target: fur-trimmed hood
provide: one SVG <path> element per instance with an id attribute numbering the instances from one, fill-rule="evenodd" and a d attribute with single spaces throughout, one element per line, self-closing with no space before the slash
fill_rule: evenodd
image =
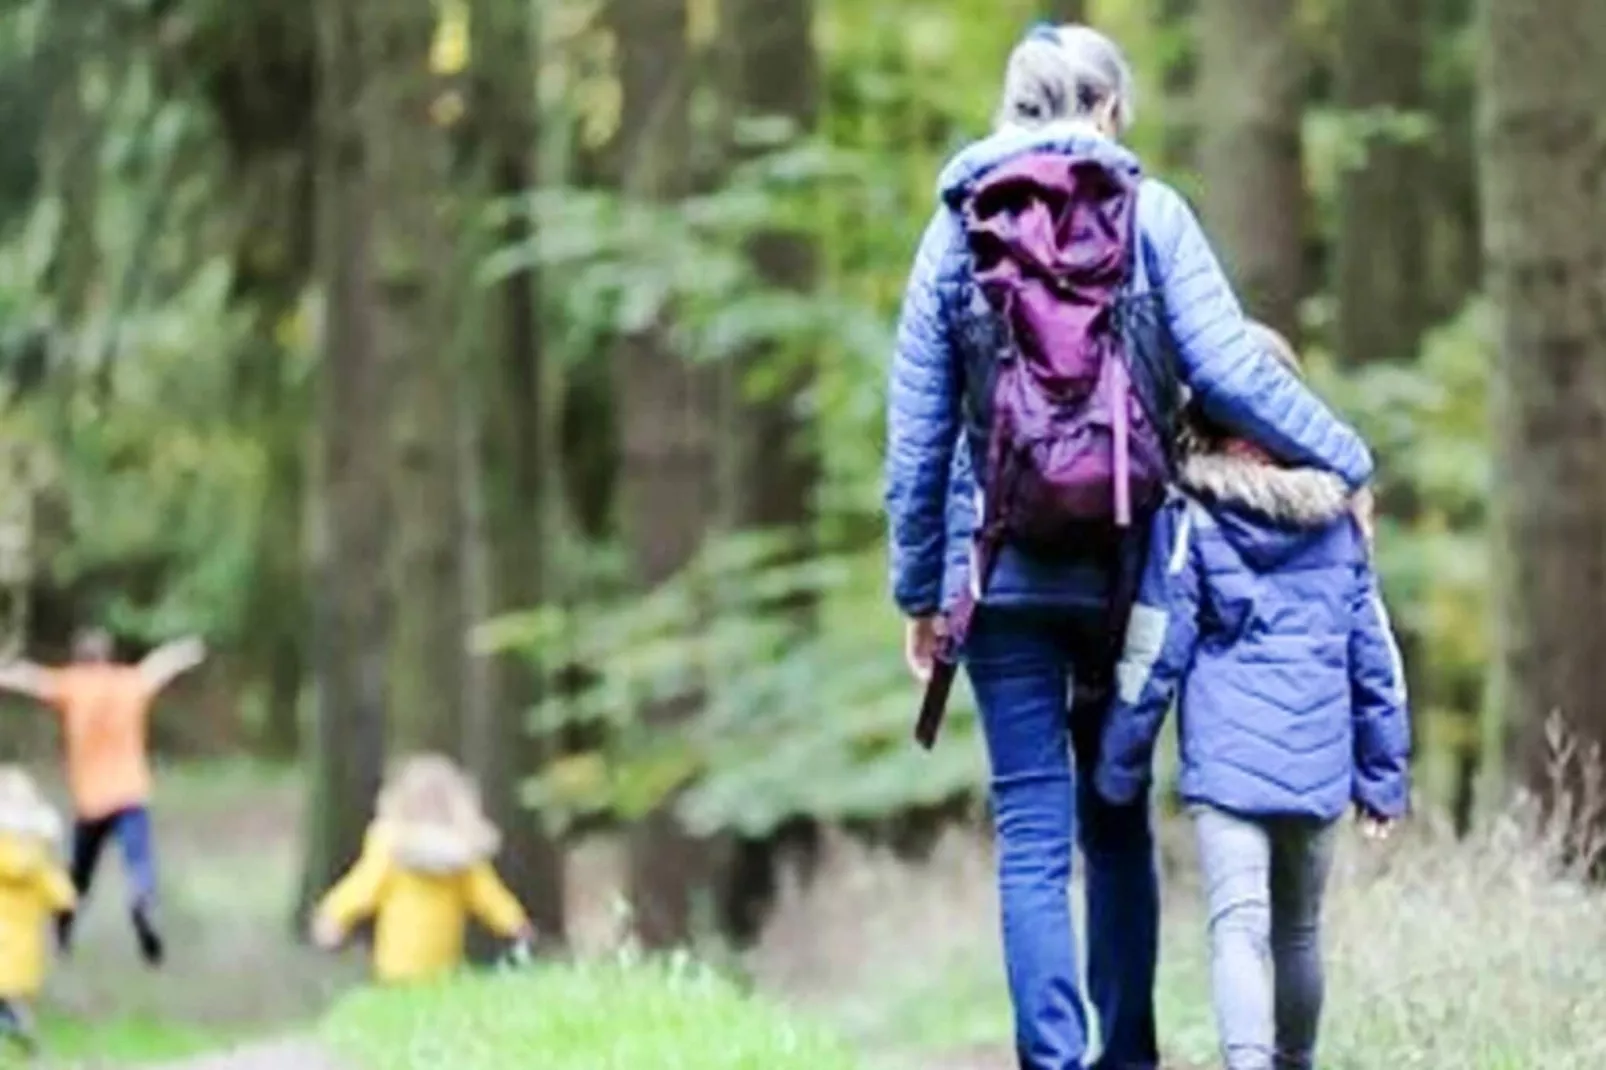
<path id="1" fill-rule="evenodd" d="M 1192 454 L 1184 458 L 1179 475 L 1183 489 L 1207 508 L 1216 527 L 1248 566 L 1258 571 L 1275 569 L 1293 557 L 1325 540 L 1351 511 L 1348 487 L 1337 476 L 1311 468 L 1283 468 L 1253 457 L 1213 452 Z"/>
<path id="2" fill-rule="evenodd" d="M 397 866 L 431 875 L 459 872 L 495 857 L 502 840 L 498 829 L 484 816 L 477 787 L 451 762 L 437 755 L 423 755 L 407 760 L 380 794 L 376 809 L 375 830 L 387 845 Z"/>
<path id="3" fill-rule="evenodd" d="M 1218 453 L 1198 453 L 1188 456 L 1181 465 L 1180 481 L 1186 490 L 1210 504 L 1244 509 L 1278 525 L 1300 528 L 1323 528 L 1342 516 L 1351 508 L 1348 488 L 1337 475 L 1310 468 L 1283 468 L 1247 457 Z"/>

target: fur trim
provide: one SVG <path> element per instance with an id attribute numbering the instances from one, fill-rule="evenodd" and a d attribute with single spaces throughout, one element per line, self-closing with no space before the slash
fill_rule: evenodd
<path id="1" fill-rule="evenodd" d="M 447 874 L 460 872 L 494 857 L 500 845 L 500 835 L 485 822 L 473 829 L 422 823 L 386 824 L 395 862 L 403 868 L 430 874 Z"/>
<path id="2" fill-rule="evenodd" d="M 1282 468 L 1241 457 L 1228 456 L 1218 453 L 1202 453 L 1188 456 L 1181 465 L 1180 480 L 1185 488 L 1208 502 L 1241 506 L 1274 522 L 1300 527 L 1320 527 L 1337 520 L 1350 509 L 1350 496 L 1346 484 L 1337 475 L 1309 468 Z"/>

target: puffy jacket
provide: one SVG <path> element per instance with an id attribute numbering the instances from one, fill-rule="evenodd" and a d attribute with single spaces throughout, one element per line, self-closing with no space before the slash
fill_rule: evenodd
<path id="1" fill-rule="evenodd" d="M 1382 816 L 1399 817 L 1407 808 L 1410 739 L 1403 670 L 1359 526 L 1349 513 L 1347 486 L 1331 475 L 1308 469 L 1283 469 L 1258 461 L 1212 454 L 1187 460 L 1180 476 L 1185 493 L 1175 496 L 1153 519 L 1148 559 L 1118 673 L 1118 696 L 1103 736 L 1094 785 L 1107 800 L 1126 803 L 1139 797 L 1148 783 L 1155 738 L 1178 689 L 1183 799 L 1250 816 L 1339 817 L 1353 801 Z"/>
<path id="2" fill-rule="evenodd" d="M 1365 444 L 1294 376 L 1256 347 L 1233 291 L 1193 213 L 1179 194 L 1159 181 L 1142 178 L 1140 164 L 1130 152 L 1080 122 L 1030 129 L 1008 128 L 960 152 L 942 171 L 939 205 L 920 243 L 904 298 L 889 386 L 885 500 L 889 520 L 892 584 L 897 605 L 909 616 L 930 615 L 951 600 L 964 578 L 969 536 L 975 528 L 977 479 L 969 456 L 984 456 L 986 428 L 971 423 L 962 437 L 967 369 L 974 373 L 991 357 L 966 329 L 966 318 L 975 314 L 962 229 L 961 210 L 975 184 L 1001 164 L 1029 152 L 1046 150 L 1097 158 L 1141 181 L 1136 212 L 1142 252 L 1136 290 L 1159 289 L 1185 384 L 1214 419 L 1284 458 L 1336 473 L 1356 490 L 1370 479 L 1373 464 Z M 1071 604 L 1101 601 L 1108 594 L 1108 563 L 1035 560 L 1006 547 L 986 595 L 993 604 Z"/>
<path id="3" fill-rule="evenodd" d="M 511 939 L 528 927 L 525 912 L 497 875 L 482 845 L 464 838 L 423 835 L 379 821 L 370 826 L 359 861 L 319 905 L 319 915 L 343 932 L 367 917 L 375 917 L 374 976 L 381 984 L 431 980 L 455 970 L 463 960 L 465 928 L 471 914 L 500 936 Z"/>
<path id="4" fill-rule="evenodd" d="M 33 830 L 16 827 L 15 823 L 0 818 L 0 999 L 32 999 L 42 988 L 48 958 L 46 936 L 49 920 L 56 914 L 73 908 L 75 901 L 74 889 L 46 840 Z"/>

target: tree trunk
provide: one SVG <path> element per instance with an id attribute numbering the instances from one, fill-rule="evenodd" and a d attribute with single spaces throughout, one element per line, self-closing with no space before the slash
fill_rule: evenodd
<path id="1" fill-rule="evenodd" d="M 391 371 L 376 334 L 376 285 L 371 268 L 372 200 L 365 178 L 369 157 L 360 110 L 371 78 L 363 38 L 369 6 L 357 0 L 326 0 L 318 7 L 320 68 L 319 276 L 325 300 L 323 354 L 319 375 L 318 529 L 315 550 L 314 623 L 318 722 L 312 791 L 307 810 L 306 857 L 299 913 L 300 917 L 359 852 L 367 819 L 380 784 L 384 757 L 389 597 L 381 567 L 390 548 L 388 403 Z"/>
<path id="2" fill-rule="evenodd" d="M 546 548 L 550 543 L 545 494 L 547 459 L 545 372 L 538 312 L 538 277 L 532 269 L 514 274 L 487 296 L 488 315 L 478 381 L 485 383 L 475 414 L 483 439 L 474 445 L 485 490 L 483 544 L 489 551 L 484 603 L 491 615 L 532 608 L 545 599 Z M 539 697 L 538 671 L 522 656 L 506 656 L 493 665 L 487 700 L 468 729 L 465 751 L 483 787 L 489 812 L 505 833 L 503 874 L 528 911 L 545 945 L 560 946 L 565 940 L 564 859 L 560 848 L 518 796 L 521 779 L 539 768 L 543 750 L 526 725 L 529 712 Z M 476 159 L 493 198 L 513 196 L 536 186 L 535 34 L 529 5 L 519 0 L 480 0 L 473 10 L 475 68 L 471 103 Z M 512 219 L 496 239 L 507 245 L 525 245 L 534 237 L 525 219 Z"/>
<path id="3" fill-rule="evenodd" d="M 373 5 L 369 16 L 376 75 L 370 103 L 369 177 L 379 223 L 373 249 L 380 307 L 378 343 L 394 363 L 398 397 L 394 412 L 397 554 L 393 561 L 397 616 L 392 659 L 392 720 L 400 745 L 457 754 L 460 745 L 462 709 L 467 698 L 466 597 L 458 471 L 461 367 L 451 335 L 448 266 L 452 258 L 445 217 L 449 197 L 450 147 L 443 128 L 431 118 L 431 106 L 440 90 L 426 64 L 437 21 L 437 5 L 429 0 L 384 0 Z"/>
<path id="4" fill-rule="evenodd" d="M 1042 0 L 1043 17 L 1059 25 L 1085 23 L 1087 19 L 1087 0 Z"/>
<path id="5" fill-rule="evenodd" d="M 1200 0 L 1197 15 L 1201 114 L 1200 147 L 1204 221 L 1234 279 L 1248 312 L 1293 339 L 1298 338 L 1300 305 L 1304 295 L 1303 247 L 1305 196 L 1302 169 L 1302 96 L 1306 58 L 1297 33 L 1295 0 Z"/>
<path id="6" fill-rule="evenodd" d="M 1365 140 L 1364 159 L 1341 177 L 1337 246 L 1338 354 L 1346 363 L 1413 358 L 1428 320 L 1425 163 L 1425 148 L 1384 132 Z M 1352 116 L 1380 119 L 1390 113 L 1421 113 L 1425 107 L 1423 0 L 1351 0 L 1343 6 L 1338 88 L 1340 106 Z"/>
<path id="7" fill-rule="evenodd" d="M 1558 786 L 1545 730 L 1553 716 L 1586 752 L 1606 742 L 1606 660 L 1600 653 L 1599 623 L 1606 614 L 1606 486 L 1599 469 L 1606 452 L 1606 124 L 1606 7 L 1597 0 L 1486 0 L 1482 117 L 1480 143 L 1488 289 L 1500 316 L 1498 372 L 1494 385 L 1500 462 L 1499 528 L 1506 559 L 1499 619 L 1510 749 L 1515 771 L 1551 805 L 1560 804 L 1553 787 L 1576 788 L 1584 781 L 1577 767 Z"/>
<path id="8" fill-rule="evenodd" d="M 621 515 L 638 581 L 650 588 L 671 579 L 692 561 L 718 508 L 714 447 L 719 395 L 717 372 L 683 361 L 670 342 L 667 322 L 621 340 L 616 362 L 622 433 Z M 626 194 L 669 202 L 685 192 L 689 162 L 689 109 L 691 73 L 687 44 L 689 25 L 685 0 L 612 0 L 610 12 L 618 42 L 623 98 L 617 169 Z M 710 851 L 685 832 L 668 801 L 637 824 L 630 833 L 628 886 L 639 939 L 650 949 L 688 944 L 693 936 L 694 912 L 709 889 Z M 664 732 L 696 711 L 699 697 L 690 695 L 655 703 L 642 713 L 649 727 Z"/>
<path id="9" fill-rule="evenodd" d="M 795 541 L 798 554 L 804 553 L 813 533 L 814 498 L 820 476 L 818 447 L 798 409 L 813 380 L 808 354 L 766 345 L 732 362 L 726 396 L 734 401 L 723 451 L 734 470 L 731 518 L 736 529 L 766 531 Z M 721 16 L 731 50 L 730 104 L 736 120 L 786 118 L 800 137 L 814 132 L 820 107 L 820 73 L 812 38 L 814 6 L 811 0 L 770 0 L 764 5 L 727 0 Z M 812 822 L 798 821 L 774 837 L 738 839 L 726 846 L 730 857 L 722 868 L 719 909 L 722 931 L 740 945 L 756 939 L 778 889 L 778 867 L 784 846 L 796 844 L 806 852 L 818 836 Z M 767 287 L 799 293 L 815 288 L 818 254 L 808 235 L 783 229 L 755 233 L 748 247 L 755 274 Z M 785 370 L 761 397 L 753 393 L 752 373 L 762 370 L 773 372 L 778 364 Z M 781 608 L 794 611 L 800 633 L 813 625 L 813 607 L 805 601 Z M 1053 17 L 1071 22 L 1080 15 L 1058 10 Z"/>

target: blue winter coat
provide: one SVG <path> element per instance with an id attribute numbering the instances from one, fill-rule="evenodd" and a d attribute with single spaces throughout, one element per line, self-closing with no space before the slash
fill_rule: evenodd
<path id="1" fill-rule="evenodd" d="M 1181 793 L 1186 800 L 1249 816 L 1298 816 L 1329 820 L 1340 816 L 1352 801 L 1384 817 L 1399 817 L 1407 808 L 1410 737 L 1403 671 L 1361 531 L 1349 511 L 1347 488 L 1333 476 L 1307 469 L 1281 469 L 1255 461 L 1211 455 L 1185 461 L 1181 476 L 1183 488 L 1153 519 L 1149 555 L 1118 673 L 1118 695 L 1103 736 L 1095 783 L 1100 794 L 1115 803 L 1138 799 L 1147 786 L 1155 738 L 1180 687 Z"/>
<path id="2" fill-rule="evenodd" d="M 977 482 L 968 457 L 985 455 L 986 428 L 964 415 L 965 385 L 992 359 L 973 327 L 978 312 L 974 288 L 968 286 L 960 210 L 974 185 L 997 166 L 1032 150 L 1094 156 L 1138 179 L 1141 167 L 1132 153 L 1083 124 L 1067 123 L 1032 129 L 1008 128 L 960 152 L 945 168 L 939 181 L 941 202 L 922 239 L 907 286 L 890 380 L 884 502 L 889 516 L 892 584 L 897 605 L 910 617 L 931 614 L 950 602 L 966 574 L 968 543 L 975 526 Z M 1187 387 L 1213 417 L 1278 455 L 1338 474 L 1354 489 L 1368 481 L 1373 465 L 1365 443 L 1292 375 L 1254 345 L 1231 287 L 1190 208 L 1173 189 L 1151 178 L 1140 185 L 1136 220 L 1145 255 L 1140 258 L 1136 290 L 1159 289 Z M 1040 561 L 1006 547 L 986 597 L 993 604 L 1095 604 L 1107 597 L 1107 563 Z"/>

